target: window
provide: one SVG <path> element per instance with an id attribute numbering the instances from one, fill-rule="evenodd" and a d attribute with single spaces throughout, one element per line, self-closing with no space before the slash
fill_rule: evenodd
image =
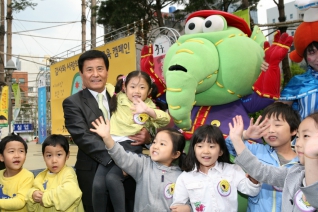
<path id="1" fill-rule="evenodd" d="M 272 19 L 272 23 L 275 23 L 275 19 Z"/>
<path id="2" fill-rule="evenodd" d="M 25 83 L 25 79 L 24 78 L 20 78 L 19 81 L 20 84 L 24 84 Z"/>
<path id="3" fill-rule="evenodd" d="M 293 14 L 290 14 L 290 19 L 293 19 Z"/>
<path id="4" fill-rule="evenodd" d="M 12 78 L 12 83 L 16 83 L 16 79 L 14 78 Z"/>

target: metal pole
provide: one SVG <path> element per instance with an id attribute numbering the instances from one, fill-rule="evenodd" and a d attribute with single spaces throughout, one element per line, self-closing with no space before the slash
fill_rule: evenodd
<path id="1" fill-rule="evenodd" d="M 5 21 L 4 4 L 4 0 L 0 0 L 0 19 L 0 51 L 3 52 L 4 52 L 5 46 L 5 41 L 4 43 L 5 35 Z M 0 81 L 4 81 L 4 61 L 8 61 L 5 58 L 5 54 L 1 54 L 0 57 L 1 57 L 0 66 Z"/>
<path id="2" fill-rule="evenodd" d="M 96 0 L 91 0 L 91 49 L 97 48 L 96 47 L 96 7 L 95 9 L 96 5 Z"/>
<path id="3" fill-rule="evenodd" d="M 82 26 L 82 52 L 85 52 L 86 50 L 86 17 L 85 13 L 86 9 L 85 0 L 82 0 L 82 16 L 81 20 Z"/>
<path id="4" fill-rule="evenodd" d="M 11 54 L 12 56 L 12 19 L 13 19 L 12 15 L 11 0 L 7 0 L 7 58 L 6 56 L 7 61 L 11 59 L 12 58 Z"/>

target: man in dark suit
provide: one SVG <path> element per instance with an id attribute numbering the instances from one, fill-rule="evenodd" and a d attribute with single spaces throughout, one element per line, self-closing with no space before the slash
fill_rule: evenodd
<path id="1" fill-rule="evenodd" d="M 78 60 L 78 64 L 83 83 L 85 89 L 67 98 L 63 102 L 63 106 L 65 122 L 65 125 L 78 147 L 77 160 L 75 166 L 79 185 L 83 193 L 82 201 L 83 201 L 85 211 L 89 212 L 93 212 L 92 201 L 92 189 L 93 181 L 97 167 L 100 164 L 107 167 L 113 163 L 105 147 L 103 140 L 97 134 L 90 132 L 89 128 L 93 128 L 91 123 L 99 117 L 104 115 L 103 113 L 99 108 L 96 96 L 101 92 L 104 96 L 104 105 L 108 113 L 106 116 L 110 117 L 109 108 L 109 104 L 112 92 L 111 89 L 106 89 L 105 84 L 106 85 L 108 74 L 109 62 L 107 56 L 103 52 L 96 50 L 91 50 L 82 54 Z M 141 145 L 150 141 L 150 134 L 144 129 L 139 133 L 131 138 L 136 141 L 133 145 Z"/>

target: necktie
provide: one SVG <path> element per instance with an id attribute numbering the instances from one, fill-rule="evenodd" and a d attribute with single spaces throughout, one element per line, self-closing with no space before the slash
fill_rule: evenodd
<path id="1" fill-rule="evenodd" d="M 104 116 L 105 120 L 108 119 L 108 113 L 103 103 L 103 95 L 102 93 L 98 93 L 98 105 L 102 112 Z"/>

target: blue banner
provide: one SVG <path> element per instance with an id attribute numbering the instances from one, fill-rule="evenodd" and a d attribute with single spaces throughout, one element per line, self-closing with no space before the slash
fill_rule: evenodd
<path id="1" fill-rule="evenodd" d="M 23 124 L 14 124 L 13 127 L 14 130 L 13 131 L 17 133 L 23 133 L 32 132 L 34 131 L 33 124 L 27 123 Z"/>
<path id="2" fill-rule="evenodd" d="M 46 138 L 47 136 L 47 128 L 46 109 L 46 87 L 44 86 L 38 88 L 38 130 L 39 142 L 41 145 Z"/>

